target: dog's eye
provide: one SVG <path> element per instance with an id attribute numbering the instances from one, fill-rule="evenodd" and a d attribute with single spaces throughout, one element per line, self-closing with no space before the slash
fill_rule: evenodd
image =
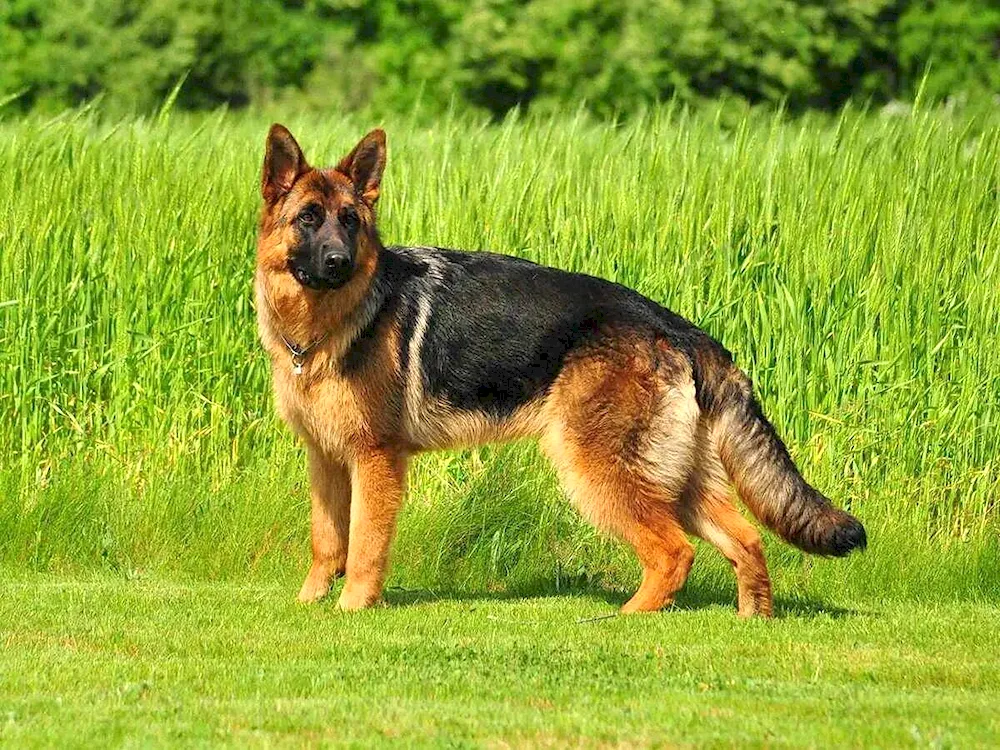
<path id="1" fill-rule="evenodd" d="M 339 220 L 344 227 L 350 230 L 356 229 L 360 222 L 359 217 L 355 209 L 348 207 L 341 210 L 339 214 Z"/>
<path id="2" fill-rule="evenodd" d="M 307 227 L 311 227 L 318 223 L 319 216 L 316 210 L 312 208 L 308 208 L 301 212 L 297 217 L 300 224 Z"/>

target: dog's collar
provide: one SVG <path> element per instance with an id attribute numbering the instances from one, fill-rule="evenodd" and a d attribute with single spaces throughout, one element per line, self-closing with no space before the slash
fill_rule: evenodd
<path id="1" fill-rule="evenodd" d="M 331 335 L 329 330 L 318 339 L 304 348 L 300 347 L 288 339 L 279 328 L 278 333 L 291 356 L 292 369 L 292 373 L 297 376 L 302 374 L 305 361 L 309 354 L 324 342 Z"/>
<path id="2" fill-rule="evenodd" d="M 266 288 L 262 290 L 264 299 L 278 323 L 275 327 L 279 336 L 290 355 L 293 375 L 297 376 L 303 374 L 303 367 L 308 356 L 318 347 L 327 340 L 333 329 L 328 329 L 321 337 L 305 347 L 301 347 L 286 337 L 280 326 L 281 320 L 268 295 Z"/>

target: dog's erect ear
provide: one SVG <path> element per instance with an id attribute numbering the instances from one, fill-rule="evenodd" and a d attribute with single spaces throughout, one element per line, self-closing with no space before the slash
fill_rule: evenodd
<path id="1" fill-rule="evenodd" d="M 350 179 L 365 202 L 373 206 L 379 197 L 380 185 L 386 161 L 386 137 L 383 129 L 375 129 L 366 135 L 355 147 L 348 156 L 341 160 L 336 169 Z"/>
<path id="2" fill-rule="evenodd" d="M 273 124 L 268 133 L 261 182 L 262 195 L 267 202 L 272 202 L 289 192 L 296 179 L 309 169 L 300 147 L 288 129 L 279 124 Z"/>

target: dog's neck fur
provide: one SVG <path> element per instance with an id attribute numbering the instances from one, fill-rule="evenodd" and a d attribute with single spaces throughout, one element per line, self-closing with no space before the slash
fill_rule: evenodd
<path id="1" fill-rule="evenodd" d="M 384 295 L 376 293 L 381 254 L 385 252 L 378 235 L 366 237 L 366 246 L 358 255 L 358 265 L 350 280 L 341 288 L 334 290 L 313 290 L 300 285 L 286 269 L 277 270 L 258 267 L 255 277 L 255 291 L 259 331 L 262 342 L 274 359 L 281 360 L 290 358 L 285 339 L 302 350 L 322 340 L 321 344 L 308 354 L 311 359 L 322 352 L 329 358 L 339 358 L 349 347 L 359 332 L 369 324 L 383 302 Z"/>

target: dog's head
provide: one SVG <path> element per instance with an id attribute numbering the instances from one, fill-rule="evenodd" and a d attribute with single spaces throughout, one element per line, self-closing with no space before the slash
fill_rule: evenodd
<path id="1" fill-rule="evenodd" d="M 270 272 L 290 274 L 299 285 L 315 290 L 334 290 L 348 283 L 359 267 L 365 266 L 378 247 L 374 209 L 386 160 L 385 132 L 377 128 L 365 136 L 350 153 L 333 168 L 320 169 L 309 166 L 296 140 L 284 126 L 275 123 L 268 132 L 261 182 L 264 205 L 261 216 L 258 264 Z"/>

